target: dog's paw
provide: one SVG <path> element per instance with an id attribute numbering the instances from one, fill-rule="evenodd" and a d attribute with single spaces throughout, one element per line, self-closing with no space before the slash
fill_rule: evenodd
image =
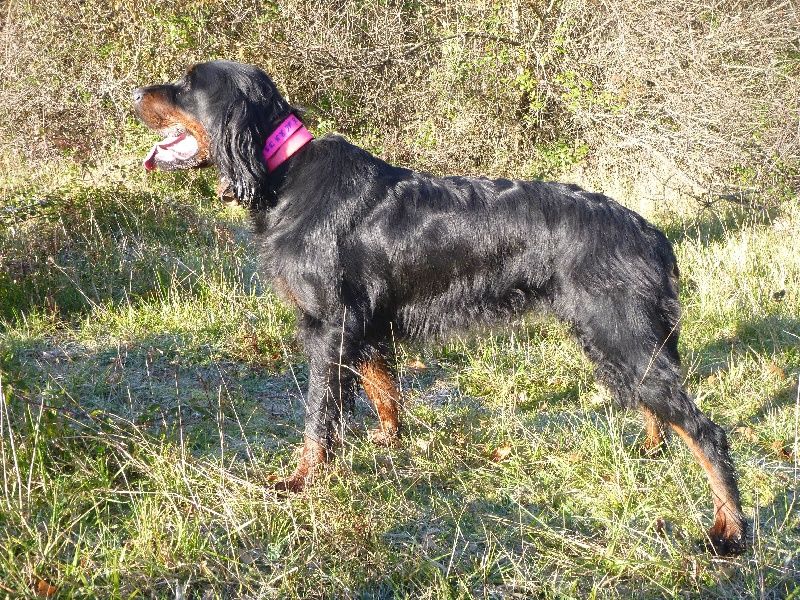
<path id="1" fill-rule="evenodd" d="M 748 528 L 743 516 L 731 515 L 720 512 L 714 525 L 708 532 L 705 542 L 706 549 L 710 552 L 719 556 L 735 556 L 741 554 L 747 550 L 747 540 Z"/>
<path id="2" fill-rule="evenodd" d="M 707 551 L 718 556 L 731 557 L 740 555 L 747 550 L 747 544 L 746 535 L 739 533 L 735 535 L 725 536 L 717 535 L 713 529 L 709 533 L 704 545 Z"/>
<path id="3" fill-rule="evenodd" d="M 642 458 L 655 458 L 663 455 L 666 449 L 666 442 L 663 440 L 659 442 L 653 442 L 648 439 L 641 443 L 638 448 L 639 454 Z"/>
<path id="4" fill-rule="evenodd" d="M 287 478 L 270 477 L 269 481 L 275 491 L 286 493 L 296 493 L 302 491 L 311 484 L 317 473 L 330 460 L 330 453 L 326 446 L 310 438 L 305 438 L 304 443 L 295 453 L 295 458 L 298 462 L 294 472 Z"/>
<path id="5" fill-rule="evenodd" d="M 287 478 L 280 478 L 274 475 L 269 478 L 270 485 L 274 490 L 280 494 L 299 493 L 303 491 L 306 487 L 310 485 L 312 481 L 312 477 L 307 474 L 299 474 L 295 473 Z"/>

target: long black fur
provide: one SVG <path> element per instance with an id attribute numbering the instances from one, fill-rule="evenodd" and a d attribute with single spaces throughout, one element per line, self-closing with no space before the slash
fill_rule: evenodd
<path id="1" fill-rule="evenodd" d="M 305 434 L 330 448 L 334 441 L 342 407 L 352 406 L 356 366 L 375 352 L 386 352 L 391 340 L 421 340 L 505 322 L 531 309 L 547 312 L 570 324 L 579 343 L 596 366 L 598 378 L 624 407 L 646 406 L 665 423 L 682 428 L 710 459 L 736 505 L 731 511 L 744 532 L 735 477 L 724 432 L 698 409 L 682 386 L 678 350 L 680 315 L 676 258 L 668 239 L 639 215 L 607 197 L 561 183 L 466 177 L 436 177 L 391 165 L 333 134 L 313 141 L 271 175 L 267 173 L 260 154 L 267 135 L 293 110 L 262 71 L 250 66 L 220 61 L 195 66 L 171 91 L 177 106 L 197 117 L 210 133 L 212 162 L 252 212 L 262 269 L 298 306 L 299 334 L 310 363 Z M 711 540 L 725 552 L 742 540 Z"/>

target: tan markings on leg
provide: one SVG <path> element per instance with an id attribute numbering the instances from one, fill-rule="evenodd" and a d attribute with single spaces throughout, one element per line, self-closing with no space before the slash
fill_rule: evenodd
<path id="1" fill-rule="evenodd" d="M 378 415 L 380 428 L 371 435 L 373 442 L 381 444 L 391 444 L 397 439 L 399 432 L 399 406 L 401 397 L 397 384 L 384 359 L 380 354 L 376 353 L 370 360 L 361 364 L 359 369 L 362 377 L 361 382 L 368 397 L 374 406 Z"/>
<path id="2" fill-rule="evenodd" d="M 744 532 L 741 517 L 741 508 L 735 497 L 726 486 L 718 468 L 689 434 L 679 426 L 671 424 L 674 431 L 682 438 L 706 472 L 712 492 L 715 514 L 714 524 L 708 533 L 713 543 L 719 540 L 727 541 L 732 544 L 743 543 Z"/>
<path id="3" fill-rule="evenodd" d="M 274 488 L 279 491 L 300 492 L 309 484 L 313 481 L 314 476 L 321 466 L 328 462 L 329 453 L 324 445 L 308 437 L 305 437 L 296 468 L 292 475 L 287 478 L 279 480 L 274 483 Z"/>
<path id="4" fill-rule="evenodd" d="M 653 412 L 645 406 L 641 406 L 641 410 L 644 418 L 646 437 L 644 444 L 645 453 L 650 453 L 654 452 L 660 448 L 664 442 L 665 437 L 665 433 L 663 421 Z"/>

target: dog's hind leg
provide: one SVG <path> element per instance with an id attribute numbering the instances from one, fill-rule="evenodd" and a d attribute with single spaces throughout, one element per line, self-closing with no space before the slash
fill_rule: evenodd
<path id="1" fill-rule="evenodd" d="M 644 407 L 654 413 L 657 418 L 669 425 L 687 445 L 706 473 L 711 488 L 714 510 L 714 523 L 708 533 L 709 542 L 715 552 L 722 555 L 736 554 L 744 551 L 746 543 L 746 523 L 742 510 L 734 466 L 730 456 L 728 441 L 724 430 L 705 415 L 696 405 L 682 386 L 676 365 L 667 356 L 656 357 L 653 365 L 643 377 L 637 393 Z"/>
<path id="2" fill-rule="evenodd" d="M 690 408 L 678 416 L 669 425 L 685 442 L 705 471 L 712 491 L 715 518 L 714 523 L 708 534 L 711 546 L 718 554 L 727 555 L 741 553 L 746 547 L 746 522 L 742 511 L 734 467 L 729 454 L 728 442 L 724 430 L 703 414 L 688 397 L 685 392 L 681 392 L 681 403 Z"/>
<path id="3" fill-rule="evenodd" d="M 647 312 L 631 310 L 632 303 L 603 303 L 595 297 L 593 303 L 582 304 L 583 312 L 572 321 L 585 351 L 597 366 L 597 376 L 623 406 L 631 407 L 640 406 L 645 412 L 648 428 L 659 429 L 662 423 L 667 425 L 683 439 L 705 471 L 711 488 L 714 508 L 714 523 L 708 534 L 712 548 L 719 554 L 734 554 L 745 550 L 746 524 L 741 508 L 734 467 L 729 454 L 728 442 L 724 430 L 702 413 L 682 387 L 677 350 L 677 328 L 666 327 L 656 319 L 643 319 L 636 316 Z M 648 349 L 644 340 L 667 340 Z M 648 438 L 654 441 L 660 439 L 648 432 Z"/>
<path id="4" fill-rule="evenodd" d="M 375 408 L 379 421 L 379 428 L 370 432 L 370 439 L 375 443 L 381 445 L 392 445 L 398 440 L 400 427 L 399 412 L 401 396 L 396 379 L 392 373 L 384 357 L 380 352 L 376 351 L 367 361 L 361 363 L 359 370 L 361 377 L 361 383 L 367 396 Z"/>

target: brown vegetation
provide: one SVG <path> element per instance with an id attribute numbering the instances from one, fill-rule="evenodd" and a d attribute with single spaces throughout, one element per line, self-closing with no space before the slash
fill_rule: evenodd
<path id="1" fill-rule="evenodd" d="M 1 39 L 0 132 L 7 150 L 36 162 L 71 155 L 81 162 L 139 149 L 129 105 L 129 89 L 140 83 L 178 76 L 191 62 L 220 57 L 256 63 L 267 69 L 295 103 L 307 106 L 316 132 L 339 130 L 390 160 L 434 171 L 558 177 L 582 161 L 589 176 L 614 169 L 615 177 L 633 178 L 656 167 L 665 187 L 682 193 L 746 197 L 788 193 L 797 177 L 800 52 L 797 9 L 788 1 L 721 2 L 685 1 L 523 2 L 341 1 L 326 3 L 256 1 L 160 3 L 129 0 L 52 3 L 32 0 L 12 0 L 6 5 Z"/>

